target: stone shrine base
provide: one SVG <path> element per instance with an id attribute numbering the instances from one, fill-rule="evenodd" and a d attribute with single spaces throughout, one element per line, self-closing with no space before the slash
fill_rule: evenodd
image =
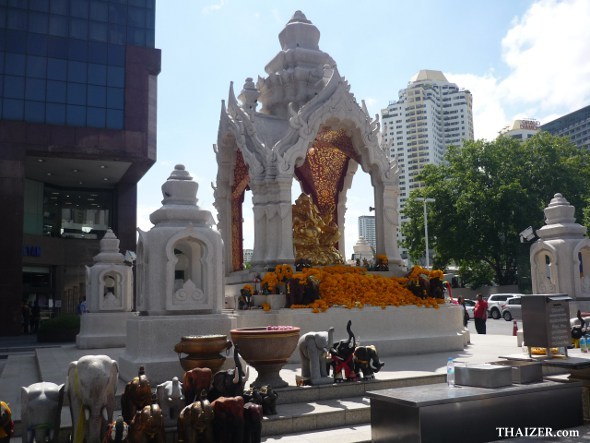
<path id="1" fill-rule="evenodd" d="M 152 383 L 159 383 L 182 375 L 183 371 L 180 365 L 178 356 L 174 351 L 174 345 L 179 342 L 182 336 L 224 334 L 230 339 L 229 332 L 232 328 L 245 327 L 265 327 L 270 325 L 299 326 L 302 334 L 312 331 L 324 331 L 333 325 L 335 341 L 347 339 L 346 323 L 349 319 L 358 344 L 375 345 L 380 356 L 389 356 L 463 350 L 469 339 L 469 332 L 463 328 L 462 310 L 459 306 L 446 304 L 437 309 L 411 306 L 379 308 L 367 307 L 360 309 L 333 308 L 321 313 L 312 313 L 310 309 L 281 309 L 268 311 L 258 310 L 226 312 L 219 314 L 208 314 L 173 316 L 137 316 L 127 320 L 127 347 L 119 362 L 121 378 L 127 381 L 137 375 L 139 366 L 143 365 Z M 288 363 L 299 363 L 300 357 L 296 349 Z M 227 357 L 225 367 L 233 365 L 231 351 Z"/>
<path id="2" fill-rule="evenodd" d="M 235 316 L 228 314 L 201 314 L 197 315 L 155 316 L 138 316 L 127 320 L 127 346 L 124 353 L 119 359 L 120 377 L 127 382 L 137 375 L 139 367 L 143 365 L 150 382 L 155 385 L 171 379 L 175 376 L 181 378 L 184 372 L 179 361 L 179 356 L 174 350 L 174 346 L 181 341 L 181 337 L 192 335 L 210 335 L 221 334 L 229 336 L 229 331 L 235 327 Z M 234 355 L 230 353 L 227 357 L 231 361 Z"/>
<path id="3" fill-rule="evenodd" d="M 138 312 L 104 312 L 102 313 L 91 313 L 85 314 L 80 317 L 80 332 L 76 337 L 76 346 L 80 349 L 89 349 L 112 348 L 125 347 L 127 343 L 127 320 L 137 316 Z"/>
<path id="4" fill-rule="evenodd" d="M 236 312 L 238 327 L 261 327 L 271 325 L 282 325 L 297 326 L 301 328 L 301 335 L 311 331 L 324 331 L 333 325 L 335 341 L 349 338 L 345 327 L 349 319 L 352 323 L 351 327 L 359 345 L 376 345 L 379 355 L 385 356 L 462 350 L 469 341 L 469 331 L 463 327 L 463 311 L 458 305 L 444 304 L 437 309 L 412 306 L 390 307 L 383 309 L 376 307 L 366 307 L 362 309 L 350 309 L 334 307 L 320 313 L 312 313 L 310 309 L 287 309 L 273 310 L 265 312 L 261 310 L 241 311 Z M 289 363 L 299 362 L 299 354 L 296 350 L 290 358 Z"/>

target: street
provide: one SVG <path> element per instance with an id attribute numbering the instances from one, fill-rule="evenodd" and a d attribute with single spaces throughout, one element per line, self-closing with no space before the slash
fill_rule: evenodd
<path id="1" fill-rule="evenodd" d="M 491 319 L 493 318 L 488 318 L 486 325 L 486 334 L 503 335 L 513 335 L 513 321 L 506 321 L 501 318 L 497 320 Z M 474 321 L 470 320 L 468 324 L 468 328 L 471 334 L 477 334 Z M 521 329 L 522 327 L 522 320 L 517 320 L 518 328 Z"/>

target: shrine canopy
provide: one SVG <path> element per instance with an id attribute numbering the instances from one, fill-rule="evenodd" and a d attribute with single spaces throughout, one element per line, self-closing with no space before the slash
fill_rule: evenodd
<path id="1" fill-rule="evenodd" d="M 222 101 L 217 143 L 214 147 L 218 168 L 215 190 L 215 206 L 218 212 L 219 228 L 225 245 L 224 256 L 226 274 L 242 269 L 243 241 L 242 227 L 244 195 L 248 189 L 252 192 L 254 223 L 254 247 L 251 267 L 261 271 L 277 264 L 293 264 L 296 256 L 293 244 L 292 203 L 291 188 L 294 180 L 298 181 L 303 192 L 310 196 L 325 221 L 336 223 L 340 232 L 336 247 L 344 257 L 344 227 L 346 208 L 346 195 L 358 166 L 370 175 L 374 193 L 376 240 L 376 253 L 386 255 L 392 270 L 403 267 L 397 243 L 399 182 L 397 165 L 389 160 L 380 141 L 378 115 L 372 120 L 363 102 L 360 106 L 350 91 L 350 84 L 339 74 L 335 61 L 318 47 L 320 32 L 301 11 L 296 11 L 279 35 L 281 50 L 265 67 L 267 77 L 247 78 L 237 99 L 231 83 L 227 103 Z"/>

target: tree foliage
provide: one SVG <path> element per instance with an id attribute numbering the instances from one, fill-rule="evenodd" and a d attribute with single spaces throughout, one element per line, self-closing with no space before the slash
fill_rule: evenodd
<path id="1" fill-rule="evenodd" d="M 405 239 L 403 243 L 414 261 L 423 256 L 425 251 L 423 205 L 416 197 L 434 198 L 436 202 L 428 203 L 429 246 L 434 252 L 433 265 L 441 269 L 453 262 L 472 273 L 474 283 L 480 284 L 490 276 L 497 285 L 517 284 L 518 263 L 523 263 L 522 254 L 528 255 L 530 245 L 520 243 L 519 233 L 530 225 L 536 230 L 544 225 L 544 209 L 556 193 L 561 193 L 576 209 L 576 219 L 582 223 L 582 214 L 590 194 L 590 154 L 587 150 L 579 149 L 567 138 L 557 137 L 545 132 L 541 132 L 523 142 L 507 137 L 502 137 L 490 142 L 482 140 L 466 142 L 463 147 L 449 146 L 443 165 L 426 165 L 418 178 L 425 186 L 411 193 L 403 212 L 411 219 L 401 227 Z"/>

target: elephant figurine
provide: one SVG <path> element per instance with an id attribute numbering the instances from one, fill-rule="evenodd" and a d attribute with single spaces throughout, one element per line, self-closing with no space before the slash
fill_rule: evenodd
<path id="1" fill-rule="evenodd" d="M 210 368 L 194 368 L 184 373 L 182 387 L 185 401 L 185 405 L 188 405 L 199 399 L 201 391 L 204 389 L 208 392 L 211 386 L 212 372 Z"/>
<path id="2" fill-rule="evenodd" d="M 87 355 L 69 364 L 67 375 L 65 389 L 69 402 L 72 420 L 73 443 L 92 442 L 100 442 L 105 436 L 107 425 L 112 421 L 119 370 L 117 362 L 106 355 Z"/>
<path id="3" fill-rule="evenodd" d="M 203 390 L 200 399 L 183 408 L 178 419 L 178 441 L 186 443 L 211 443 L 215 441 L 213 438 L 213 424 L 214 414 L 213 407 L 207 399 L 207 391 Z"/>
<path id="4" fill-rule="evenodd" d="M 220 397 L 211 403 L 214 412 L 213 427 L 214 441 L 220 443 L 239 443 L 243 442 L 244 426 L 244 402 L 243 397 L 239 396 L 233 397 Z"/>
<path id="5" fill-rule="evenodd" d="M 367 346 L 357 346 L 354 352 L 354 362 L 358 372 L 362 373 L 364 381 L 372 380 L 376 377 L 374 374 L 378 372 L 385 365 L 379 359 L 375 345 L 369 345 Z"/>
<path id="6" fill-rule="evenodd" d="M 303 381 L 313 385 L 332 384 L 333 380 L 328 374 L 327 361 L 326 356 L 333 343 L 333 334 L 334 328 L 330 327 L 328 331 L 309 332 L 301 336 L 298 342 L 298 346 L 301 359 L 301 370 Z"/>
<path id="7" fill-rule="evenodd" d="M 185 405 L 185 400 L 182 388 L 182 384 L 177 377 L 173 377 L 172 381 L 167 381 L 157 386 L 156 391 L 156 395 L 157 401 L 163 412 L 166 427 L 176 427 L 179 414 Z"/>
<path id="8" fill-rule="evenodd" d="M 219 371 L 213 376 L 212 387 L 209 393 L 209 400 L 213 401 L 220 397 L 228 397 L 241 396 L 243 393 L 245 384 L 248 378 L 248 370 L 246 367 L 246 372 L 243 370 L 239 355 L 239 349 L 236 344 L 234 347 L 234 355 L 235 369 L 230 369 L 222 371 Z"/>
<path id="9" fill-rule="evenodd" d="M 8 404 L 4 401 L 0 401 L 0 443 L 9 443 L 12 435 L 14 431 L 14 424 L 12 418 L 12 412 Z"/>
<path id="10" fill-rule="evenodd" d="M 136 411 L 130 425 L 129 442 L 132 443 L 165 443 L 166 439 L 163 413 L 160 407 L 157 403 L 147 405 Z"/>
<path id="11" fill-rule="evenodd" d="M 261 435 L 263 415 L 263 407 L 259 404 L 251 402 L 244 403 L 244 428 L 243 443 L 261 443 Z"/>
<path id="12" fill-rule="evenodd" d="M 354 334 L 351 329 L 351 321 L 349 320 L 346 328 L 349 336 L 347 340 L 341 340 L 335 343 L 330 349 L 331 364 L 335 382 L 340 383 L 346 381 L 357 381 L 359 377 L 356 372 L 353 357 L 356 346 L 356 340 Z"/>
<path id="13" fill-rule="evenodd" d="M 144 366 L 140 366 L 137 377 L 128 382 L 121 397 L 121 409 L 124 420 L 129 423 L 133 420 L 137 411 L 141 411 L 144 407 L 152 404 L 152 395 L 150 383 L 145 374 Z"/>
<path id="14" fill-rule="evenodd" d="M 49 382 L 39 382 L 26 387 L 21 387 L 21 416 L 23 432 L 22 435 L 22 443 L 45 442 L 55 443 L 59 441 L 59 433 L 61 422 L 61 411 L 63 403 L 64 391 L 64 385 L 59 385 Z"/>
<path id="15" fill-rule="evenodd" d="M 122 443 L 128 441 L 129 430 L 129 426 L 124 420 L 122 416 L 119 416 L 116 420 L 110 423 L 107 428 L 107 431 L 102 443 Z"/>

